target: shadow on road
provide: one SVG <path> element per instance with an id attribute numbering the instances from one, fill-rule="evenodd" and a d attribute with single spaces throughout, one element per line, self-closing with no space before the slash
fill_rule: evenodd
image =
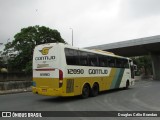
<path id="1" fill-rule="evenodd" d="M 47 98 L 39 100 L 39 102 L 51 102 L 54 103 L 52 102 L 57 103 L 62 103 L 76 101 L 81 100 L 80 96 L 74 96 L 72 97 L 55 97 Z"/>
<path id="2" fill-rule="evenodd" d="M 52 102 L 57 103 L 64 103 L 67 102 L 65 103 L 70 102 L 77 101 L 82 100 L 80 101 L 84 100 L 93 99 L 94 97 L 89 97 L 86 99 L 82 99 L 81 96 L 73 96 L 71 97 L 53 97 L 47 98 L 49 97 L 42 99 L 40 99 L 39 102 L 50 102 L 54 103 Z M 109 90 L 101 92 L 100 92 L 98 96 L 95 96 L 97 97 L 108 94 L 115 93 L 125 90 L 125 89 L 120 88 L 120 89 Z M 128 88 L 131 89 L 133 88 Z"/>

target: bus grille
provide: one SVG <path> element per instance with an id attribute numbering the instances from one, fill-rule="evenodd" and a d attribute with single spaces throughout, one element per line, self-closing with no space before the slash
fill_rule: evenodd
<path id="1" fill-rule="evenodd" d="M 70 93 L 74 91 L 74 80 L 72 79 L 67 79 L 67 82 L 66 93 Z"/>

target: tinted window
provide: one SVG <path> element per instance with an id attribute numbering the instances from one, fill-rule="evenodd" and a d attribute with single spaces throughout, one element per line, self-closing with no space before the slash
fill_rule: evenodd
<path id="1" fill-rule="evenodd" d="M 93 53 L 82 51 L 66 48 L 65 49 L 66 61 L 67 65 L 74 65 L 89 66 L 93 66 L 106 67 L 110 67 L 125 68 L 129 68 L 128 60 L 126 59 L 121 58 L 117 58 L 109 56 L 101 55 Z"/>
<path id="2" fill-rule="evenodd" d="M 80 65 L 84 66 L 88 66 L 88 56 L 87 52 L 80 51 L 79 53 L 80 57 Z"/>
<path id="3" fill-rule="evenodd" d="M 123 59 L 116 58 L 116 67 L 119 68 L 124 68 L 123 61 Z"/>
<path id="4" fill-rule="evenodd" d="M 98 58 L 99 62 L 99 66 L 102 67 L 107 67 L 108 65 L 108 61 L 107 56 L 99 55 Z"/>
<path id="5" fill-rule="evenodd" d="M 88 60 L 89 66 L 98 66 L 98 61 L 97 56 L 99 56 L 93 53 L 88 53 Z"/>
<path id="6" fill-rule="evenodd" d="M 116 59 L 116 67 L 121 68 L 128 68 L 129 67 L 128 62 L 128 60 L 127 59 L 117 58 Z"/>
<path id="7" fill-rule="evenodd" d="M 65 52 L 67 65 L 79 65 L 79 58 L 78 51 L 76 50 L 65 48 Z"/>
<path id="8" fill-rule="evenodd" d="M 108 66 L 111 67 L 115 67 L 115 58 L 113 57 L 108 57 Z"/>
<path id="9" fill-rule="evenodd" d="M 124 59 L 124 63 L 122 64 L 124 64 L 124 68 L 129 68 L 129 63 L 127 59 Z"/>

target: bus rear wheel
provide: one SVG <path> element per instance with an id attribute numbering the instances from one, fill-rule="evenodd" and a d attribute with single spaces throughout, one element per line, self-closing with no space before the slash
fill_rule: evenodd
<path id="1" fill-rule="evenodd" d="M 89 97 L 90 92 L 90 88 L 88 84 L 85 84 L 82 89 L 82 98 L 86 98 Z"/>
<path id="2" fill-rule="evenodd" d="M 98 83 L 94 83 L 94 84 L 91 90 L 91 96 L 94 97 L 98 95 L 99 91 L 99 87 Z"/>

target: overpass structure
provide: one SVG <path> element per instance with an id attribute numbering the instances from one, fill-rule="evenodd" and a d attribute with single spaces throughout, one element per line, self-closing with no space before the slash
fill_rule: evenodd
<path id="1" fill-rule="evenodd" d="M 86 48 L 89 49 L 98 49 L 115 53 L 115 54 L 127 57 L 138 56 L 146 55 L 150 55 L 152 59 L 153 76 L 155 80 L 160 80 L 160 35 L 156 36 L 154 36 L 142 38 L 136 39 L 125 41 L 113 43 L 108 44 L 100 45 L 89 47 Z"/>

